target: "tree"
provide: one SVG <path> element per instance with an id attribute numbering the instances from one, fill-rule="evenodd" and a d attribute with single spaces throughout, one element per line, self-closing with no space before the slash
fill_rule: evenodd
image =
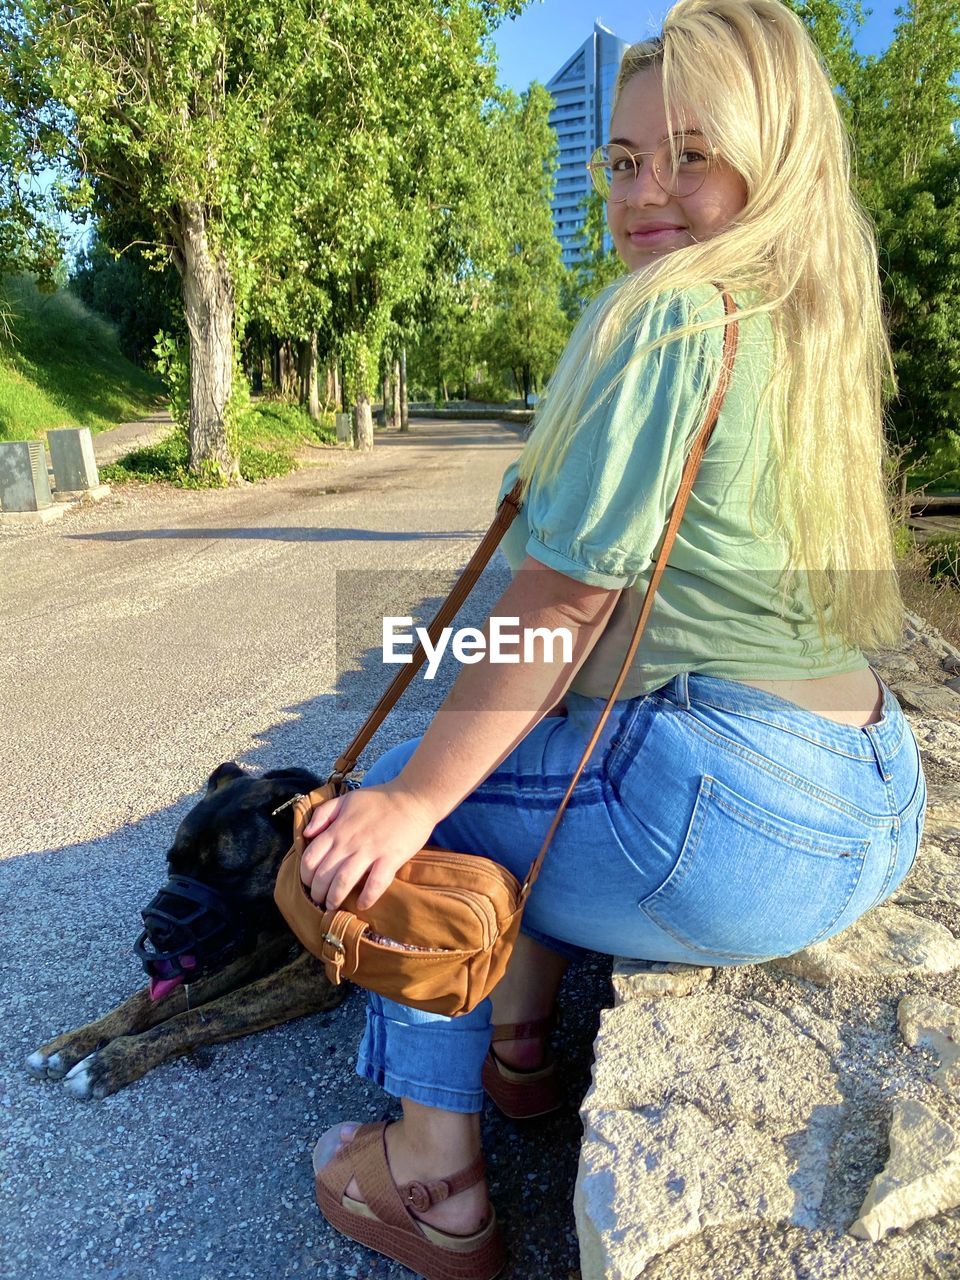
<path id="1" fill-rule="evenodd" d="M 586 303 L 599 292 L 624 274 L 624 266 L 613 248 L 606 245 L 607 226 L 605 201 L 596 190 L 591 190 L 584 203 L 585 218 L 581 236 L 583 251 L 571 271 L 575 306 L 570 317 L 572 321 Z"/>
<path id="2" fill-rule="evenodd" d="M 0 277 L 24 273 L 35 275 L 39 288 L 49 291 L 56 287 L 56 279 L 63 255 L 62 240 L 50 220 L 50 201 L 42 186 L 42 173 L 46 162 L 50 130 L 56 128 L 58 113 L 50 104 L 47 82 L 42 67 L 35 68 L 28 80 L 18 85 L 12 72 L 25 24 L 16 7 L 4 0 L 0 5 Z"/>
<path id="3" fill-rule="evenodd" d="M 160 330 L 173 333 L 178 325 L 179 289 L 176 274 L 169 265 L 162 271 L 145 261 L 137 246 L 119 255 L 99 235 L 95 235 L 90 245 L 78 254 L 71 273 L 68 289 L 87 305 L 116 326 L 119 346 L 128 359 L 142 368 L 151 366 L 154 343 Z"/>
<path id="4" fill-rule="evenodd" d="M 960 409 L 960 225 L 960 152 L 955 125 L 960 109 L 955 76 L 960 63 L 960 13 L 954 0 L 907 0 L 888 50 L 879 59 L 866 62 L 857 126 L 858 177 L 863 201 L 877 223 L 883 289 L 889 313 L 898 391 L 891 417 L 898 444 L 914 444 L 908 455 L 915 462 L 927 451 L 943 448 L 945 432 L 956 431 Z"/>
<path id="5" fill-rule="evenodd" d="M 499 185 L 496 213 L 503 230 L 506 253 L 494 276 L 498 308 L 487 342 L 488 360 L 510 370 L 527 406 L 532 389 L 541 386 L 554 367 L 570 330 L 561 305 L 562 267 L 560 247 L 553 230 L 550 206 L 557 152 L 556 138 L 547 120 L 552 101 L 544 87 L 534 82 L 519 100 L 512 94 L 504 94 L 493 137 L 503 178 Z"/>
<path id="6" fill-rule="evenodd" d="M 916 464 L 927 452 L 960 465 L 960 435 L 956 432 L 960 401 L 960 352 L 956 336 L 960 329 L 960 157 L 955 123 L 960 115 L 956 79 L 960 58 L 960 15 L 955 0 L 909 0 L 895 12 L 899 18 L 890 47 L 879 57 L 860 59 L 853 49 L 851 27 L 862 22 L 861 6 L 833 0 L 787 0 L 809 28 L 838 87 L 838 98 L 854 142 L 854 183 L 877 228 L 882 289 L 887 307 L 898 389 L 890 414 L 890 428 L 896 448 L 906 447 L 905 459 Z"/>

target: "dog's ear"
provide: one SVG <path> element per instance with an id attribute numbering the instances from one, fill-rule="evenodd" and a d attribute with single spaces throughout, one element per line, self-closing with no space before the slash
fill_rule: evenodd
<path id="1" fill-rule="evenodd" d="M 209 777 L 206 790 L 208 794 L 238 778 L 246 776 L 243 770 L 234 762 L 225 762 L 218 766 Z"/>

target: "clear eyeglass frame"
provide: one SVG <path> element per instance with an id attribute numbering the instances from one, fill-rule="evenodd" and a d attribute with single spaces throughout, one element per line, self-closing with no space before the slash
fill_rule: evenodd
<path id="1" fill-rule="evenodd" d="M 634 152 L 618 143 L 605 144 L 596 149 L 587 165 L 594 187 L 603 198 L 617 202 L 624 202 L 639 174 L 638 158 L 652 157 L 654 177 L 664 193 L 680 198 L 695 194 L 702 186 L 715 162 L 715 155 L 696 139 L 676 137 L 677 153 L 680 163 L 674 173 L 674 153 L 669 139 L 662 143 L 655 152 Z M 688 153 L 694 153 L 702 159 L 684 164 L 681 158 Z"/>

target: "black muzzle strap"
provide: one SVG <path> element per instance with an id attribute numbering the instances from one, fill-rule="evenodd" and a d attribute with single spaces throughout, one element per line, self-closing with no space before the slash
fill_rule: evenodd
<path id="1" fill-rule="evenodd" d="M 189 981 L 226 959 L 230 953 L 240 953 L 247 947 L 251 933 L 245 914 L 212 887 L 188 876 L 172 875 L 141 913 L 145 927 L 134 948 L 148 976 L 159 978 L 183 977 Z M 180 962 L 185 956 L 192 962 L 187 967 Z"/>

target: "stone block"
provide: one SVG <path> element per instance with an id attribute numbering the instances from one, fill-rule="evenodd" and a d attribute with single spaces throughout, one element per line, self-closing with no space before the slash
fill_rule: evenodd
<path id="1" fill-rule="evenodd" d="M 336 437 L 338 443 L 352 444 L 353 440 L 352 414 L 348 413 L 338 412 L 335 415 Z"/>
<path id="2" fill-rule="evenodd" d="M 892 977 L 910 973 L 924 974 L 949 973 L 960 966 L 960 943 L 947 928 L 933 920 L 925 920 L 909 911 L 884 904 L 867 912 L 841 933 L 793 955 L 770 961 L 770 967 L 811 981 L 822 987 L 851 978 Z"/>
<path id="3" fill-rule="evenodd" d="M 40 441 L 0 441 L 0 508 L 4 513 L 37 512 L 52 505 L 44 448 Z"/>
<path id="4" fill-rule="evenodd" d="M 956 719 L 960 714 L 960 700 L 956 691 L 946 685 L 933 686 L 910 683 L 898 683 L 893 691 L 904 709 L 935 717 L 944 716 Z"/>
<path id="5" fill-rule="evenodd" d="M 842 1098 L 831 1057 L 840 1047 L 835 1027 L 810 1013 L 803 1026 L 763 1003 L 710 993 L 695 993 L 680 1000 L 632 1000 L 604 1013 L 595 1049 L 594 1083 L 581 1108 L 584 1136 L 574 1201 L 583 1280 L 635 1280 L 651 1263 L 689 1239 L 714 1228 L 743 1229 L 758 1222 L 816 1229 L 835 1142 L 844 1125 Z"/>
<path id="6" fill-rule="evenodd" d="M 897 1010 L 898 1025 L 905 1042 L 912 1047 L 925 1048 L 939 1057 L 939 1066 L 931 1081 L 952 1098 L 960 1092 L 960 1008 L 928 995 L 910 995 L 901 999 Z"/>
<path id="7" fill-rule="evenodd" d="M 670 996 L 681 996 L 705 986 L 713 976 L 714 968 L 669 962 L 654 962 L 631 959 L 616 959 L 613 970 L 612 983 L 616 1004 L 643 997 Z"/>
<path id="8" fill-rule="evenodd" d="M 89 428 L 66 428 L 48 431 L 47 437 L 57 493 L 75 493 L 98 489 L 99 477 L 93 449 L 92 437 Z"/>
<path id="9" fill-rule="evenodd" d="M 893 1229 L 905 1230 L 917 1222 L 935 1216 L 960 1204 L 960 1139 L 956 1127 L 918 1099 L 897 1097 L 894 1101 L 890 1135 L 890 1155 L 884 1170 L 875 1178 L 857 1218 L 848 1230 L 852 1236 L 876 1242 Z"/>

